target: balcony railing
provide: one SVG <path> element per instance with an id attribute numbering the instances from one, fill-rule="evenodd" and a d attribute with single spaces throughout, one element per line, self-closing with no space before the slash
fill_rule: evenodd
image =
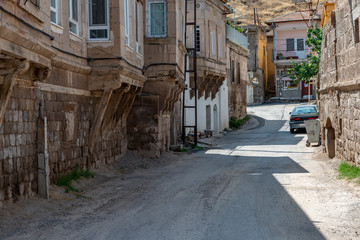
<path id="1" fill-rule="evenodd" d="M 291 51 L 281 50 L 277 50 L 275 56 L 276 56 L 276 60 L 286 60 L 305 59 L 306 57 L 306 53 L 308 53 L 304 50 L 300 51 Z"/>
<path id="2" fill-rule="evenodd" d="M 239 32 L 239 31 L 235 29 L 231 26 L 227 24 L 226 25 L 226 38 L 231 41 L 247 49 L 248 49 L 248 39 L 244 34 Z"/>

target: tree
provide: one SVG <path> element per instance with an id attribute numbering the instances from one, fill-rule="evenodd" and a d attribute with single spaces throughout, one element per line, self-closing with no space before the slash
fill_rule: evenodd
<path id="1" fill-rule="evenodd" d="M 310 49 L 311 53 L 306 55 L 306 60 L 302 62 L 297 63 L 291 60 L 293 67 L 288 70 L 288 74 L 291 79 L 301 81 L 308 83 L 310 79 L 318 74 L 319 70 L 319 65 L 321 57 L 322 30 L 322 29 L 317 27 L 317 25 L 313 28 L 308 28 L 307 35 L 308 39 L 304 42 Z"/>

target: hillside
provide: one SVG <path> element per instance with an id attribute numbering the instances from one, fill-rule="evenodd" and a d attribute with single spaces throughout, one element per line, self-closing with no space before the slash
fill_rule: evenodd
<path id="1" fill-rule="evenodd" d="M 249 19 L 249 23 L 254 23 L 254 8 L 257 8 L 258 13 L 260 21 L 263 23 L 267 20 L 295 11 L 300 10 L 305 10 L 305 5 L 301 5 L 295 6 L 294 1 L 292 0 L 230 0 L 231 6 L 235 7 L 236 11 L 236 17 L 239 17 L 239 12 L 244 15 L 246 15 Z M 323 3 L 327 0 L 319 0 L 319 4 Z M 315 6 L 318 0 L 313 0 Z M 229 15 L 230 19 L 234 15 Z"/>

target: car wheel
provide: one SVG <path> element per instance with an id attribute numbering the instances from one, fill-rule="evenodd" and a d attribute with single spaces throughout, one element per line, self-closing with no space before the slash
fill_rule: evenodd
<path id="1" fill-rule="evenodd" d="M 295 129 L 291 128 L 290 129 L 290 133 L 294 133 L 295 131 Z"/>

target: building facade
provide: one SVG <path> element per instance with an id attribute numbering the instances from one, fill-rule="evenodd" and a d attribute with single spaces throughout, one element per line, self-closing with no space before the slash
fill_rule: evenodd
<path id="1" fill-rule="evenodd" d="M 186 51 L 184 41 L 185 2 L 178 0 L 158 0 L 154 1 L 148 0 L 144 9 L 144 26 L 146 27 L 145 36 L 144 52 L 145 62 L 144 71 L 147 79 L 142 92 L 136 99 L 132 110 L 130 114 L 131 121 L 128 128 L 129 144 L 129 149 L 136 150 L 146 156 L 155 157 L 159 157 L 161 153 L 169 149 L 170 144 L 176 144 L 178 138 L 181 134 L 181 120 L 180 95 L 185 85 L 184 67 Z"/>
<path id="2" fill-rule="evenodd" d="M 266 69 L 267 65 L 267 40 L 265 30 L 261 26 L 255 25 L 248 25 L 248 34 L 249 50 L 248 73 L 247 104 L 251 105 L 256 104 L 261 104 L 264 102 L 266 81 L 265 76 Z"/>
<path id="3" fill-rule="evenodd" d="M 144 28 L 134 23 L 143 21 L 143 2 L 127 0 L 123 1 L 95 0 L 82 1 L 74 0 L 66 1 L 54 0 L 50 1 L 36 0 L 28 1 L 0 0 L 0 81 L 1 85 L 0 136 L 0 203 L 31 196 L 37 193 L 48 197 L 48 184 L 56 181 L 61 174 L 67 173 L 77 166 L 84 168 L 95 167 L 100 164 L 112 162 L 121 157 L 127 149 L 127 118 L 136 95 L 140 93 L 146 79 L 143 73 L 144 57 L 143 40 Z"/>
<path id="4" fill-rule="evenodd" d="M 273 37 L 274 49 L 273 53 L 276 70 L 275 82 L 276 88 L 276 96 L 281 98 L 290 99 L 302 99 L 305 95 L 309 95 L 309 87 L 310 89 L 310 95 L 314 95 L 314 86 L 303 82 L 298 83 L 298 82 L 291 79 L 288 75 L 287 70 L 292 67 L 292 61 L 297 62 L 301 62 L 305 60 L 306 56 L 309 52 L 309 48 L 306 46 L 305 42 L 307 38 L 307 29 L 311 26 L 309 12 L 294 12 L 266 21 L 266 23 L 273 28 Z M 314 15 L 314 24 L 320 25 L 322 7 L 319 7 Z"/>
<path id="5" fill-rule="evenodd" d="M 228 127 L 229 123 L 228 108 L 228 87 L 226 81 L 226 42 L 225 15 L 226 9 L 224 5 L 226 1 L 220 0 L 199 0 L 197 3 L 196 36 L 188 38 L 187 46 L 195 46 L 197 50 L 197 80 L 198 98 L 197 107 L 198 115 L 197 122 L 199 131 L 210 130 L 217 134 L 224 129 Z M 183 114 L 185 114 L 185 124 L 189 126 L 194 125 L 195 113 L 194 109 L 186 109 Z M 186 106 L 194 106 L 195 91 L 187 91 L 184 99 Z M 194 88 L 194 79 L 190 74 L 186 83 L 189 87 Z M 193 62 L 191 56 L 189 60 L 190 69 L 193 69 Z M 189 11 L 193 11 L 193 4 L 189 4 Z M 191 131 L 191 129 L 186 130 Z"/>
<path id="6" fill-rule="evenodd" d="M 244 118 L 247 114 L 247 99 L 246 95 L 247 91 L 247 65 L 248 59 L 247 57 L 249 52 L 248 47 L 248 40 L 246 36 L 231 26 L 227 24 L 226 27 L 226 37 L 227 59 L 227 80 L 228 90 L 229 118 L 234 117 L 238 119 Z"/>
<path id="7" fill-rule="evenodd" d="M 349 1 L 339 0 L 335 2 L 335 11 L 329 10 L 324 17 L 328 20 L 323 29 L 323 34 L 322 51 L 319 75 L 320 81 L 320 101 L 319 106 L 320 114 L 322 142 L 324 149 L 330 158 L 336 157 L 350 162 L 359 167 L 360 161 L 359 141 L 360 137 L 359 126 L 360 121 L 359 116 L 360 107 L 359 92 L 360 70 L 359 66 L 360 62 L 360 27 L 359 23 L 360 19 L 360 6 Z"/>

